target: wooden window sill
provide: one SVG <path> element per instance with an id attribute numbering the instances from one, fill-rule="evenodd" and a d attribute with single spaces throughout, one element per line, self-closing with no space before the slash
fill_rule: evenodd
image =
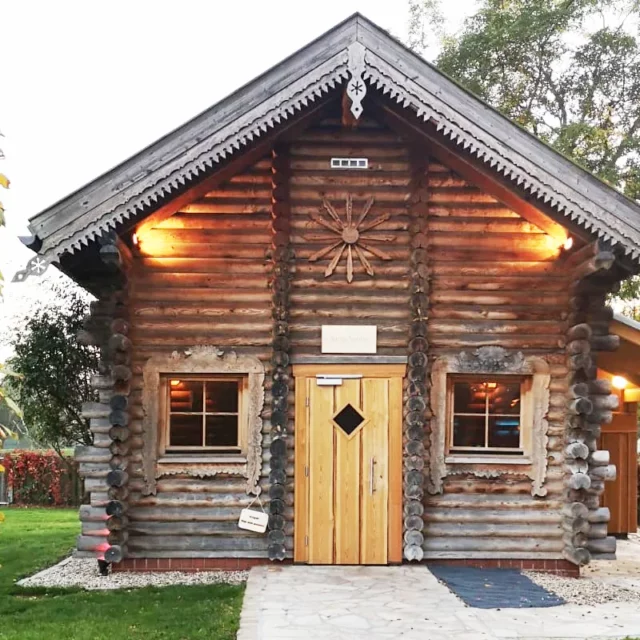
<path id="1" fill-rule="evenodd" d="M 181 463 L 188 464 L 246 464 L 247 460 L 246 456 L 237 454 L 217 455 L 213 454 L 209 455 L 204 454 L 182 455 L 168 455 L 166 454 L 158 459 L 158 464 L 177 464 Z"/>
<path id="2" fill-rule="evenodd" d="M 531 465 L 531 459 L 527 457 L 519 456 L 518 457 L 512 456 L 471 455 L 450 455 L 445 458 L 445 464 L 493 464 L 516 465 Z"/>

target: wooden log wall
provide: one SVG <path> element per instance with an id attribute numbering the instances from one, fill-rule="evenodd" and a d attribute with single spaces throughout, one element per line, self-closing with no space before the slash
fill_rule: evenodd
<path id="1" fill-rule="evenodd" d="M 430 388 L 427 331 L 429 296 L 428 212 L 429 208 L 428 158 L 421 149 L 413 149 L 411 156 L 412 177 L 409 187 L 410 242 L 411 248 L 410 259 L 411 295 L 410 299 L 411 321 L 408 339 L 408 364 L 405 385 L 404 426 L 405 444 L 403 497 L 404 533 L 404 559 L 411 561 L 421 561 L 424 555 L 423 549 L 425 464 L 429 459 L 429 440 L 428 420 L 431 416 L 428 407 L 428 396 Z"/>
<path id="2" fill-rule="evenodd" d="M 356 129 L 343 128 L 340 118 L 326 120 L 300 135 L 291 146 L 291 241 L 295 251 L 296 266 L 292 284 L 290 322 L 292 354 L 296 356 L 318 356 L 321 352 L 321 325 L 326 324 L 355 324 L 378 325 L 378 353 L 382 355 L 406 355 L 407 339 L 411 317 L 409 305 L 409 220 L 407 200 L 411 171 L 408 148 L 399 136 L 364 117 Z M 323 196 L 345 222 L 347 195 L 352 195 L 353 216 L 356 221 L 370 195 L 375 199 L 366 221 L 371 221 L 381 214 L 390 214 L 390 219 L 363 234 L 367 237 L 395 236 L 392 243 L 374 243 L 392 257 L 387 261 L 369 255 L 374 277 L 367 275 L 354 254 L 354 281 L 347 282 L 347 251 L 343 253 L 333 275 L 324 277 L 333 253 L 315 261 L 308 261 L 312 255 L 340 240 L 314 240 L 317 235 L 328 237 L 333 235 L 310 218 L 321 211 Z M 370 161 L 368 172 L 329 169 L 331 158 L 345 156 L 366 157 Z"/>
<path id="3" fill-rule="evenodd" d="M 428 250 L 430 282 L 427 330 L 430 363 L 439 356 L 457 354 L 485 346 L 498 346 L 527 355 L 542 355 L 550 362 L 550 398 L 547 455 L 546 498 L 532 497 L 532 479 L 516 464 L 450 464 L 441 494 L 424 496 L 424 558 L 560 558 L 564 547 L 561 511 L 564 497 L 564 437 L 568 370 L 565 361 L 566 321 L 569 307 L 568 276 L 560 260 L 562 250 L 541 230 L 498 202 L 478 186 L 471 184 L 433 159 L 429 166 Z M 445 411 L 446 407 L 429 407 L 433 411 Z"/>
<path id="4" fill-rule="evenodd" d="M 289 186 L 291 173 L 289 152 L 285 146 L 278 146 L 273 150 L 272 167 L 272 259 L 273 270 L 271 282 L 272 293 L 273 339 L 271 403 L 272 401 L 269 488 L 269 541 L 268 554 L 270 559 L 282 561 L 286 556 L 286 540 L 285 525 L 287 473 L 287 449 L 290 415 L 293 410 L 288 401 L 289 392 L 293 385 L 293 378 L 290 363 L 289 312 L 289 298 L 293 253 L 290 243 L 290 226 L 291 212 Z"/>
<path id="5" fill-rule="evenodd" d="M 76 458 L 80 464 L 80 472 L 85 479 L 85 487 L 91 494 L 91 504 L 80 510 L 82 532 L 78 540 L 78 551 L 112 563 L 120 562 L 127 555 L 128 527 L 128 503 L 129 454 L 132 443 L 140 439 L 132 436 L 128 407 L 131 375 L 131 343 L 129 339 L 127 274 L 131 267 L 131 257 L 124 246 L 119 247 L 114 235 L 103 239 L 100 256 L 110 276 L 112 286 L 102 294 L 99 300 L 91 304 L 91 312 L 78 336 L 82 343 L 96 346 L 100 349 L 99 372 L 91 382 L 98 395 L 98 403 L 88 403 L 83 406 L 83 417 L 90 420 L 90 428 L 94 437 L 94 447 L 82 447 L 76 450 Z"/>
<path id="6" fill-rule="evenodd" d="M 574 253 L 567 262 L 574 278 L 571 287 L 571 313 L 568 320 L 569 328 L 567 335 L 567 362 L 570 373 L 568 408 L 569 415 L 565 455 L 567 460 L 566 495 L 567 504 L 564 521 L 564 556 L 575 564 L 584 565 L 593 557 L 614 557 L 616 546 L 616 538 L 607 535 L 608 510 L 600 508 L 601 497 L 604 492 L 604 481 L 615 478 L 615 466 L 609 464 L 609 452 L 597 450 L 597 441 L 601 433 L 601 426 L 612 421 L 612 411 L 618 407 L 618 396 L 612 393 L 610 380 L 597 379 L 597 352 L 615 350 L 619 345 L 619 337 L 609 334 L 609 323 L 613 316 L 612 309 L 606 305 L 606 296 L 616 285 L 613 254 L 595 242 Z"/>
<path id="7" fill-rule="evenodd" d="M 141 427 L 142 369 L 151 355 L 165 355 L 196 345 L 212 345 L 257 357 L 266 365 L 263 441 L 262 498 L 268 508 L 271 444 L 272 389 L 274 385 L 271 362 L 274 348 L 271 279 L 273 271 L 272 252 L 272 157 L 266 157 L 205 196 L 190 204 L 139 237 L 140 256 L 135 260 L 130 295 L 130 335 L 133 345 L 133 375 L 131 387 L 132 426 Z M 237 528 L 240 510 L 248 505 L 254 497 L 247 495 L 245 479 L 221 475 L 200 477 L 184 474 L 158 478 L 156 495 L 144 496 L 141 467 L 142 442 L 131 453 L 128 557 L 268 557 L 268 537 Z M 279 459 L 280 469 L 284 469 L 286 496 L 276 506 L 283 521 L 284 545 L 289 556 L 293 545 L 292 504 L 292 453 L 288 448 L 286 455 Z"/>
<path id="8" fill-rule="evenodd" d="M 596 511 L 573 506 L 565 513 L 565 458 L 584 461 L 584 448 L 564 438 L 569 388 L 568 342 L 569 285 L 574 276 L 567 269 L 557 244 L 534 226 L 424 153 L 413 152 L 399 135 L 363 118 L 355 129 L 344 128 L 337 117 L 308 129 L 293 142 L 143 234 L 131 274 L 128 333 L 118 332 L 133 344 L 129 398 L 127 552 L 130 557 L 290 557 L 293 544 L 293 389 L 288 365 L 291 357 L 319 356 L 321 324 L 375 324 L 378 328 L 378 355 L 408 355 L 408 376 L 405 392 L 405 556 L 410 559 L 476 557 L 561 558 L 569 536 L 576 536 Z M 142 495 L 141 388 L 143 366 L 150 356 L 207 344 L 253 355 L 265 362 L 267 391 L 264 409 L 262 490 L 270 499 L 270 535 L 254 534 L 237 529 L 238 511 L 250 503 L 243 479 L 225 476 L 195 477 L 188 474 L 158 478 L 156 496 Z M 429 466 L 428 437 L 423 421 L 437 408 L 427 406 L 430 365 L 436 357 L 491 345 L 546 357 L 551 369 L 546 498 L 531 497 L 532 480 L 516 465 L 452 465 L 441 495 L 424 494 L 424 470 Z M 390 218 L 366 233 L 371 237 L 394 236 L 379 245 L 392 259 L 369 258 L 375 277 L 370 277 L 354 259 L 354 281 L 348 282 L 345 255 L 329 278 L 324 276 L 331 256 L 310 262 L 309 258 L 331 243 L 318 238 L 328 233 L 312 220 L 325 197 L 343 217 L 350 194 L 355 218 L 371 195 L 375 198 L 370 217 L 390 213 Z M 107 501 L 106 471 L 113 452 L 97 447 L 84 464 L 98 466 L 88 481 L 93 500 L 86 510 L 87 533 L 98 531 Z M 367 157 L 371 168 L 367 172 L 329 169 L 331 157 Z M 96 428 L 108 450 L 111 407 L 92 407 Z M 593 459 L 586 474 L 592 483 L 602 475 Z M 601 537 L 586 544 L 603 548 Z"/>

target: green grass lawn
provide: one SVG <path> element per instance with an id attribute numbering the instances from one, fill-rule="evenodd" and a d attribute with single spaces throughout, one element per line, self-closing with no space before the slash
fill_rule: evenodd
<path id="1" fill-rule="evenodd" d="M 85 592 L 80 590 L 44 589 L 23 589 L 15 585 L 16 580 L 54 563 L 68 554 L 79 531 L 77 511 L 65 509 L 10 509 L 1 509 L 6 519 L 0 526 L 0 639 L 41 640 L 61 639 L 70 640 L 103 640 L 117 638 L 172 640 L 206 639 L 211 640 L 233 640 L 236 636 L 244 587 L 230 585 L 184 586 L 130 590 Z"/>

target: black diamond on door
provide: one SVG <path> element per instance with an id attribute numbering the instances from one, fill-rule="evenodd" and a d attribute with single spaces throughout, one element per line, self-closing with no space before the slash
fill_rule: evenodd
<path id="1" fill-rule="evenodd" d="M 350 436 L 366 419 L 349 403 L 335 415 L 333 419 L 336 424 L 340 427 L 347 436 Z"/>

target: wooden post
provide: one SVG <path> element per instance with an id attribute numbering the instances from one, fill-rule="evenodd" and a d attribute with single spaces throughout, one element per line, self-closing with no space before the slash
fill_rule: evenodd
<path id="1" fill-rule="evenodd" d="M 101 240 L 100 255 L 104 263 L 104 270 L 110 274 L 112 288 L 103 292 L 99 299 L 90 306 L 91 312 L 78 336 L 80 342 L 97 346 L 100 350 L 99 375 L 93 377 L 92 384 L 99 394 L 99 403 L 88 403 L 83 406 L 83 416 L 91 420 L 91 430 L 103 437 L 108 434 L 110 441 L 109 446 L 97 449 L 105 458 L 103 463 L 109 499 L 101 518 L 105 528 L 96 541 L 93 535 L 80 537 L 78 548 L 95 551 L 97 558 L 108 562 L 119 562 L 126 556 L 127 528 L 128 469 L 129 437 L 129 381 L 131 377 L 131 342 L 128 336 L 129 328 L 127 317 L 127 276 L 125 267 L 129 262 L 121 256 L 116 237 L 111 235 Z M 80 518 L 83 523 L 95 514 L 81 510 Z M 84 469 L 82 460 L 88 455 L 85 450 L 79 458 L 81 474 Z"/>
<path id="2" fill-rule="evenodd" d="M 600 496 L 604 490 L 604 481 L 615 476 L 615 468 L 609 465 L 609 452 L 595 450 L 602 423 L 611 420 L 611 410 L 617 409 L 617 397 L 611 395 L 611 384 L 607 381 L 597 380 L 596 351 L 617 349 L 619 341 L 607 332 L 612 313 L 606 306 L 606 296 L 615 286 L 615 273 L 609 273 L 614 264 L 614 255 L 597 241 L 575 252 L 567 259 L 567 266 L 571 268 L 573 277 L 570 324 L 567 334 L 566 354 L 570 375 L 569 392 L 567 396 L 568 421 L 567 442 L 565 449 L 567 500 L 572 502 L 572 508 L 564 512 L 565 544 L 564 557 L 578 565 L 587 564 L 593 556 L 615 554 L 615 538 L 606 538 L 606 527 L 610 514 L 599 507 Z"/>
<path id="3" fill-rule="evenodd" d="M 427 316 L 429 295 L 429 268 L 427 260 L 427 249 L 428 243 L 427 228 L 429 200 L 428 183 L 428 157 L 423 150 L 416 149 L 412 151 L 411 161 L 412 173 L 410 185 L 409 213 L 410 217 L 410 253 L 411 282 L 410 287 L 411 323 L 410 327 L 404 427 L 405 437 L 404 518 L 404 558 L 409 561 L 419 561 L 423 559 L 423 503 L 426 453 L 424 444 L 428 442 L 429 394 L 430 385 L 426 320 Z"/>
<path id="4" fill-rule="evenodd" d="M 272 355 L 271 418 L 271 444 L 270 499 L 269 538 L 268 555 L 270 560 L 284 560 L 286 555 L 284 530 L 285 522 L 282 512 L 282 506 L 286 501 L 286 475 L 281 472 L 286 467 L 287 443 L 289 421 L 289 407 L 288 398 L 293 379 L 290 366 L 289 309 L 290 275 L 293 253 L 290 242 L 291 210 L 289 198 L 290 160 L 288 149 L 282 146 L 275 146 L 272 155 L 272 276 L 271 280 L 273 328 Z"/>

